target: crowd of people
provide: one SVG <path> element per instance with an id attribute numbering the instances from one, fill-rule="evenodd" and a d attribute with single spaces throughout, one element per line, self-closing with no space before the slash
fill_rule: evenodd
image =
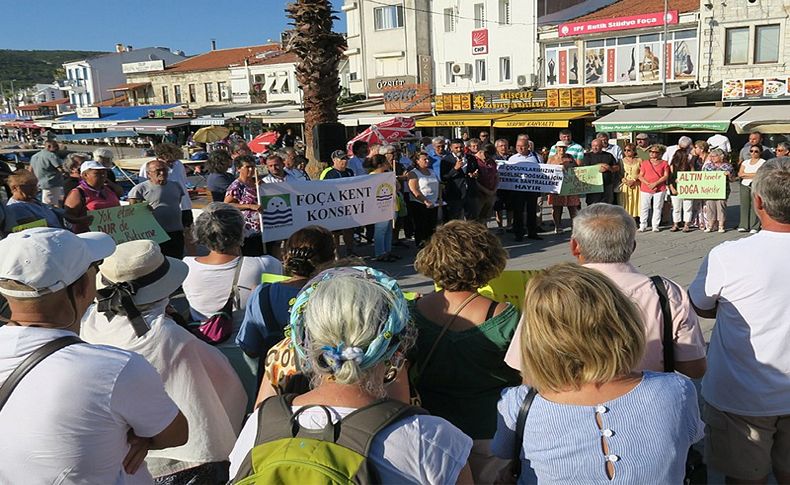
<path id="1" fill-rule="evenodd" d="M 120 187 L 110 176 L 111 153 L 71 154 L 63 166 L 51 141 L 32 166 L 8 177 L 12 196 L 5 208 L 6 229 L 41 219 L 48 225 L 8 233 L 0 242 L 0 290 L 11 312 L 0 333 L 0 483 L 126 483 L 189 484 L 372 481 L 384 483 L 682 483 L 692 468 L 701 469 L 696 444 L 704 439 L 704 462 L 732 483 L 790 482 L 790 362 L 787 351 L 790 317 L 783 284 L 790 267 L 784 254 L 790 232 L 790 159 L 783 143 L 770 154 L 754 132 L 734 168 L 727 145 L 716 139 L 695 141 L 684 136 L 671 148 L 651 142 L 646 133 L 621 149 L 601 133 L 586 152 L 566 130 L 544 156 L 521 134 L 511 154 L 507 140 L 431 138 L 412 148 L 355 142 L 352 157 L 338 149 L 324 171 L 311 174 L 291 147 L 264 156 L 265 176 L 243 141 L 208 155 L 210 204 L 193 220 L 179 148 L 163 142 L 139 174 L 146 180 L 128 192 L 129 203 L 147 202 L 170 240 L 160 245 L 145 239 L 116 245 L 108 235 L 90 231 L 91 211 L 119 205 Z M 499 165 L 544 162 L 565 167 L 598 166 L 604 180 L 604 192 L 580 196 L 548 196 L 557 233 L 566 207 L 572 221 L 569 255 L 577 261 L 550 267 L 529 278 L 521 308 L 483 296 L 479 290 L 504 271 L 508 256 L 498 233 L 486 225 L 493 215 L 503 233 L 510 225 L 516 240 L 540 238 L 539 193 L 498 190 Z M 258 192 L 260 183 L 339 178 L 394 171 L 404 209 L 373 227 L 332 232 L 318 225 L 301 228 L 285 241 L 262 244 Z M 631 262 L 639 231 L 658 231 L 666 204 L 671 205 L 673 231 L 724 231 L 727 199 L 696 203 L 677 197 L 677 172 L 720 170 L 741 183 L 741 228 L 758 234 L 716 246 L 702 262 L 696 279 L 686 288 L 667 278 L 642 274 Z M 356 256 L 355 244 L 372 238 L 375 261 L 392 262 L 401 231 L 420 248 L 413 267 L 436 285 L 436 291 L 409 300 L 395 279 Z M 219 343 L 239 350 L 258 368 L 252 396 Z M 229 340 L 209 338 L 195 326 L 224 319 L 236 327 Z M 717 319 L 707 348 L 699 317 Z M 182 290 L 189 309 L 180 313 L 169 300 Z M 702 378 L 702 415 L 693 379 Z M 749 266 L 731 264 L 748 254 Z"/>

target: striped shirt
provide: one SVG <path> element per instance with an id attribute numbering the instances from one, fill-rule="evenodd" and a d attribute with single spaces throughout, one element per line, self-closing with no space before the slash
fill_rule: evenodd
<path id="1" fill-rule="evenodd" d="M 557 404 L 536 395 L 526 422 L 523 442 L 520 456 L 523 472 L 518 484 L 527 484 L 536 475 L 540 485 L 577 483 L 592 484 L 611 484 L 605 470 L 606 460 L 613 463 L 617 481 L 621 483 L 645 483 L 682 484 L 688 447 L 703 438 L 704 426 L 699 417 L 697 394 L 692 381 L 681 375 L 645 371 L 641 382 L 629 392 L 613 400 L 593 406 Z M 507 459 L 512 459 L 517 415 L 528 390 L 527 386 L 504 389 L 498 408 L 498 424 L 491 448 L 494 455 Z M 607 439 L 610 454 L 604 455 L 601 447 L 602 434 Z M 603 426 L 600 430 L 596 423 L 596 414 L 600 415 Z"/>
<path id="2" fill-rule="evenodd" d="M 584 151 L 583 147 L 579 144 L 575 143 L 571 143 L 566 149 L 566 153 L 574 157 L 578 163 L 582 161 L 584 155 Z M 549 157 L 553 157 L 556 153 L 556 144 L 550 148 Z"/>

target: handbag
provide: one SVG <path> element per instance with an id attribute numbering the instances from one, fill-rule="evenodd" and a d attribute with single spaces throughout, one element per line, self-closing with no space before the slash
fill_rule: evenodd
<path id="1" fill-rule="evenodd" d="M 663 329 L 662 340 L 664 363 L 664 372 L 675 372 L 674 361 L 674 350 L 672 334 L 672 318 L 667 289 L 661 276 L 652 276 L 651 279 L 657 291 L 659 298 L 663 320 Z M 684 480 L 684 485 L 699 484 L 707 484 L 707 468 L 700 452 L 690 446 L 687 456 Z"/>
<path id="2" fill-rule="evenodd" d="M 229 297 L 225 304 L 219 312 L 215 313 L 198 325 L 190 328 L 193 334 L 203 341 L 212 345 L 217 345 L 222 343 L 230 337 L 233 331 L 233 320 L 232 315 L 235 304 L 239 302 L 238 280 L 243 261 L 243 256 L 240 256 L 237 264 L 235 268 L 233 280 Z"/>

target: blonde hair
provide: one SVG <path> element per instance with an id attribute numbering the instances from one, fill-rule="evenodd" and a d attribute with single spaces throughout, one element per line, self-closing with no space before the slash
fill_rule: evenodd
<path id="1" fill-rule="evenodd" d="M 7 182 L 10 187 L 17 187 L 26 184 L 37 184 L 38 180 L 34 173 L 29 170 L 23 169 L 18 169 L 13 172 L 7 177 Z"/>
<path id="2" fill-rule="evenodd" d="M 451 291 L 471 291 L 486 285 L 490 280 L 500 275 L 506 266 L 507 254 L 498 237 L 494 236 L 485 226 L 476 222 L 454 220 L 438 228 L 428 243 L 417 255 L 414 266 L 417 271 L 430 278 L 443 289 Z"/>
<path id="3" fill-rule="evenodd" d="M 522 367 L 524 374 L 538 390 L 563 391 L 580 388 L 584 384 L 593 383 L 602 384 L 629 373 L 641 360 L 645 346 L 644 326 L 637 308 L 608 277 L 598 271 L 573 264 L 566 263 L 553 266 L 532 278 L 527 284 L 522 319 Z"/>

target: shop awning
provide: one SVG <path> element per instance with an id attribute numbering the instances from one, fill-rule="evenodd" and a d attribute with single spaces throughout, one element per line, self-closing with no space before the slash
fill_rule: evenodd
<path id="1" fill-rule="evenodd" d="M 228 121 L 234 119 L 230 117 L 217 117 L 211 116 L 209 117 L 201 117 L 190 120 L 190 125 L 195 126 L 221 126 L 225 125 Z"/>
<path id="2" fill-rule="evenodd" d="M 618 132 L 632 132 L 636 131 L 653 132 L 693 132 L 726 133 L 733 119 L 745 111 L 747 107 L 724 107 L 703 106 L 697 107 L 661 108 L 638 108 L 617 110 L 593 122 L 597 131 Z"/>
<path id="3" fill-rule="evenodd" d="M 69 142 L 84 140 L 101 139 L 109 137 L 112 138 L 122 138 L 137 137 L 138 135 L 135 131 L 127 130 L 122 131 L 114 131 L 104 132 L 88 133 L 66 134 L 56 134 L 56 140 L 60 141 Z"/>
<path id="4" fill-rule="evenodd" d="M 416 121 L 416 127 L 490 127 L 494 121 L 504 117 L 510 116 L 510 114 L 504 113 L 454 113 L 452 114 L 443 114 L 421 118 Z"/>
<path id="5" fill-rule="evenodd" d="M 512 114 L 494 121 L 493 126 L 499 128 L 567 128 L 571 120 L 594 116 L 593 113 L 586 111 L 573 111 L 563 112 L 559 111 L 557 112 L 529 112 Z"/>
<path id="6" fill-rule="evenodd" d="M 191 124 L 189 119 L 143 119 L 143 120 L 119 123 L 115 126 L 108 129 L 110 136 L 112 130 L 133 130 L 140 134 L 146 134 L 159 135 L 164 134 L 168 129 Z"/>
<path id="7" fill-rule="evenodd" d="M 132 90 L 151 85 L 151 82 L 140 82 L 136 83 L 125 83 L 108 89 L 108 91 L 125 91 Z"/>
<path id="8" fill-rule="evenodd" d="M 752 106 L 744 113 L 733 121 L 737 133 L 748 133 L 754 130 L 769 134 L 783 134 L 790 133 L 790 112 L 787 105 L 765 105 L 761 106 Z"/>

